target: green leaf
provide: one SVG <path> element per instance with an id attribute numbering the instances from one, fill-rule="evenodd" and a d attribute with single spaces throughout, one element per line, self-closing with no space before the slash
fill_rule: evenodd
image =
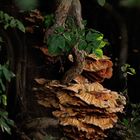
<path id="1" fill-rule="evenodd" d="M 94 33 L 93 35 L 95 36 L 93 37 L 97 39 L 95 40 L 99 40 L 99 41 L 103 39 L 103 34 L 99 33 Z"/>
<path id="2" fill-rule="evenodd" d="M 127 119 L 123 119 L 123 122 L 122 123 L 126 126 L 128 126 L 129 122 L 129 120 Z"/>
<path id="3" fill-rule="evenodd" d="M 104 6 L 104 5 L 106 1 L 104 0 L 97 0 L 97 1 L 100 6 Z"/>
<path id="4" fill-rule="evenodd" d="M 80 40 L 79 44 L 79 48 L 78 46 L 79 50 L 85 50 L 87 47 L 87 42 L 84 40 Z"/>
<path id="5" fill-rule="evenodd" d="M 74 36 L 72 32 L 70 35 L 71 39 L 70 44 L 70 46 L 72 46 L 76 44 L 77 40 L 77 38 L 75 34 Z"/>
<path id="6" fill-rule="evenodd" d="M 50 27 L 54 22 L 54 16 L 55 15 L 51 14 L 44 17 L 44 24 L 46 28 Z"/>
<path id="7" fill-rule="evenodd" d="M 107 43 L 107 42 L 102 40 L 99 45 L 99 48 L 103 48 Z"/>
<path id="8" fill-rule="evenodd" d="M 58 47 L 62 49 L 62 50 L 65 49 L 65 40 L 63 36 L 58 36 L 55 41 L 56 45 L 56 47 Z"/>
<path id="9" fill-rule="evenodd" d="M 86 52 L 91 53 L 94 48 L 93 44 L 91 43 L 90 42 L 87 46 L 87 48 L 85 50 Z"/>
<path id="10" fill-rule="evenodd" d="M 58 33 L 63 33 L 65 29 L 64 28 L 63 26 L 60 26 L 58 27 L 54 30 Z"/>
<path id="11" fill-rule="evenodd" d="M 54 47 L 50 46 L 48 47 L 48 51 L 51 55 L 56 56 L 61 54 L 62 52 L 62 50 L 60 48 L 56 47 L 52 48 Z"/>
<path id="12" fill-rule="evenodd" d="M 2 79 L 0 79 L 0 85 L 2 89 L 2 91 L 5 91 L 6 89 L 4 84 L 3 83 Z"/>
<path id="13" fill-rule="evenodd" d="M 2 102 L 4 106 L 7 106 L 7 96 L 6 95 L 2 95 L 1 98 Z"/>
<path id="14" fill-rule="evenodd" d="M 8 112 L 3 110 L 0 110 L 0 117 L 5 117 L 6 116 L 7 117 L 8 116 Z"/>
<path id="15" fill-rule="evenodd" d="M 121 70 L 122 72 L 126 72 L 127 70 L 127 68 L 124 64 L 122 67 L 121 65 Z"/>
<path id="16" fill-rule="evenodd" d="M 71 38 L 70 33 L 66 32 L 63 34 L 64 38 L 68 41 L 71 41 Z"/>
<path id="17" fill-rule="evenodd" d="M 102 40 L 103 38 L 103 34 L 100 33 L 93 30 L 92 30 L 88 32 L 86 36 L 86 40 L 89 42 L 97 42 Z M 92 32 L 91 33 L 91 31 L 92 31 Z"/>
<path id="18" fill-rule="evenodd" d="M 4 65 L 3 67 L 3 73 L 5 78 L 9 83 L 11 79 L 13 76 L 14 76 L 11 71 L 9 71 Z"/>
<path id="19" fill-rule="evenodd" d="M 14 28 L 16 25 L 16 21 L 13 17 L 9 24 L 11 28 Z"/>
<path id="20" fill-rule="evenodd" d="M 82 23 L 85 27 L 87 24 L 87 20 L 82 20 Z"/>
<path id="21" fill-rule="evenodd" d="M 10 16 L 6 13 L 4 13 L 4 18 L 5 22 L 8 22 L 10 20 Z"/>
<path id="22" fill-rule="evenodd" d="M 94 38 L 94 42 L 95 40 L 99 41 L 103 40 L 103 34 L 96 32 L 94 33 L 93 34 Z"/>
<path id="23" fill-rule="evenodd" d="M 10 134 L 11 134 L 11 131 L 10 126 L 14 126 L 14 121 L 8 118 L 8 112 L 4 110 L 1 110 L 0 113 L 0 126 L 3 132 L 5 131 Z"/>
<path id="24" fill-rule="evenodd" d="M 14 126 L 14 121 L 10 119 L 7 118 L 7 121 L 6 121 L 8 125 L 13 126 Z"/>
<path id="25" fill-rule="evenodd" d="M 20 31 L 25 32 L 25 28 L 23 24 L 22 25 L 22 21 L 21 23 L 18 19 L 16 19 L 12 16 L 8 15 L 10 14 L 5 13 L 2 11 L 0 11 L 0 23 L 3 23 L 4 29 L 7 29 L 9 27 L 14 28 L 18 28 Z"/>
<path id="26" fill-rule="evenodd" d="M 64 37 L 56 34 L 55 34 L 51 36 L 48 41 L 48 50 L 50 54 L 55 55 L 60 55 L 62 52 L 63 49 L 64 51 L 65 47 L 65 41 Z"/>
<path id="27" fill-rule="evenodd" d="M 11 130 L 9 126 L 8 126 L 3 118 L 0 118 L 0 125 L 3 132 L 5 131 L 9 134 L 11 134 Z"/>
<path id="28" fill-rule="evenodd" d="M 23 24 L 21 24 L 23 23 L 18 20 L 17 21 L 17 28 L 24 33 L 25 33 L 25 28 Z"/>
<path id="29" fill-rule="evenodd" d="M 132 75 L 134 75 L 130 72 L 127 72 L 127 74 Z"/>
<path id="30" fill-rule="evenodd" d="M 136 74 L 136 72 L 134 68 L 129 68 L 130 71 L 132 75 Z"/>
<path id="31" fill-rule="evenodd" d="M 103 56 L 103 52 L 102 49 L 95 49 L 95 53 L 94 51 L 95 55 L 97 55 L 99 57 Z"/>
<path id="32" fill-rule="evenodd" d="M 94 47 L 94 49 L 97 49 L 101 47 L 100 45 L 102 41 L 101 40 L 97 40 L 92 43 Z"/>
<path id="33" fill-rule="evenodd" d="M 90 31 L 89 31 L 86 36 L 86 39 L 88 42 L 93 41 L 93 33 Z"/>

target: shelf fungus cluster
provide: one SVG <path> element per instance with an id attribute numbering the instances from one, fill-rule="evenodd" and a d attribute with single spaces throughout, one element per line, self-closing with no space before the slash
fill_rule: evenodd
<path id="1" fill-rule="evenodd" d="M 89 80 L 93 82 L 97 81 L 102 82 L 106 77 L 107 79 L 111 78 L 112 74 L 112 68 L 113 64 L 109 57 L 103 55 L 101 58 L 99 58 L 92 54 L 91 54 L 87 56 L 85 61 L 85 65 L 83 71 L 84 69 L 83 74 L 83 75 L 89 79 Z"/>
<path id="2" fill-rule="evenodd" d="M 105 88 L 98 82 L 103 80 L 105 78 L 110 78 L 112 75 L 112 62 L 106 57 L 98 59 L 93 58 L 93 56 L 89 56 L 86 61 L 84 69 L 84 74 L 80 75 L 73 80 L 74 82 L 67 85 L 63 85 L 58 81 L 46 81 L 42 79 L 35 79 L 37 83 L 42 84 L 45 91 L 49 91 L 47 95 L 43 95 L 47 97 L 43 97 L 37 95 L 38 99 L 38 103 L 45 107 L 49 107 L 54 108 L 52 113 L 59 121 L 64 131 L 64 134 L 68 137 L 75 140 L 101 140 L 107 137 L 107 131 L 115 126 L 118 120 L 118 113 L 122 113 L 125 105 L 126 101 L 125 97 L 121 95 L 114 91 Z M 88 75 L 89 72 L 92 76 Z M 55 98 L 49 98 L 54 96 Z M 99 80 L 95 79 L 98 78 Z"/>

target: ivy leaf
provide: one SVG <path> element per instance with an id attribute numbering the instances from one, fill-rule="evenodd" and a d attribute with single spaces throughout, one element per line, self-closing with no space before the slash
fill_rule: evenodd
<path id="1" fill-rule="evenodd" d="M 97 0 L 97 1 L 100 6 L 104 6 L 104 5 L 106 1 L 107 0 Z"/>

